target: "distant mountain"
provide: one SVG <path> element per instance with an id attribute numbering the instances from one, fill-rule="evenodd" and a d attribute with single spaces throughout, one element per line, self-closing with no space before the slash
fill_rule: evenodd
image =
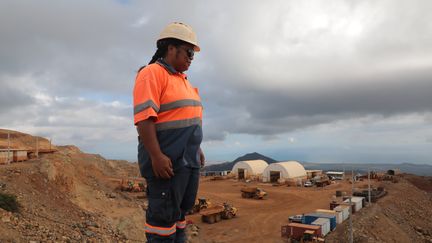
<path id="1" fill-rule="evenodd" d="M 356 172 L 363 173 L 367 172 L 368 168 L 374 171 L 386 171 L 392 169 L 400 169 L 401 172 L 413 174 L 421 176 L 432 176 L 432 165 L 422 164 L 403 163 L 401 164 L 386 164 L 356 163 L 315 163 L 303 162 L 302 165 L 308 170 L 312 170 L 314 169 L 327 171 L 331 170 L 340 171 L 351 171 L 352 168 Z"/>
<path id="2" fill-rule="evenodd" d="M 228 162 L 206 166 L 203 169 L 203 171 L 219 171 L 232 170 L 233 167 L 236 162 L 250 160 L 263 160 L 267 162 L 269 164 L 278 162 L 278 161 L 258 153 L 254 152 L 253 153 L 249 153 L 238 158 L 231 162 Z"/>
<path id="3" fill-rule="evenodd" d="M 276 163 L 277 161 L 273 159 L 266 156 L 260 154 L 256 152 L 252 152 L 254 153 L 250 153 L 243 156 L 239 157 L 233 161 L 234 163 L 239 161 L 254 160 L 263 160 L 267 162 L 268 164 L 272 163 Z"/>

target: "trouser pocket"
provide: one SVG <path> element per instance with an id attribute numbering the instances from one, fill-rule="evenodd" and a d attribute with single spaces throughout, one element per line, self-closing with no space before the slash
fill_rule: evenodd
<path id="1" fill-rule="evenodd" d="M 157 179 L 155 180 L 147 181 L 148 185 L 148 201 L 149 203 L 146 215 L 147 219 L 146 221 L 151 224 L 157 226 L 172 226 L 176 221 L 178 216 L 176 212 L 174 203 L 173 202 L 173 195 L 169 180 L 161 180 Z"/>

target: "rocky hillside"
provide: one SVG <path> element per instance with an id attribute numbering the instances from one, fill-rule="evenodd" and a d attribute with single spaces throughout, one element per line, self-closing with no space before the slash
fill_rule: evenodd
<path id="1" fill-rule="evenodd" d="M 38 139 L 39 149 L 56 149 L 56 147 L 52 145 L 50 147 L 50 142 L 48 139 L 41 137 L 31 136 L 31 135 L 15 131 L 10 130 L 0 129 L 0 149 L 4 149 L 8 148 L 8 132 L 9 134 L 9 143 L 10 148 L 15 149 L 35 149 L 37 141 Z"/>
<path id="2" fill-rule="evenodd" d="M 82 153 L 79 149 L 73 146 L 57 146 L 58 151 L 54 153 L 41 154 L 40 159 L 34 159 L 24 162 L 0 166 L 0 195 L 14 195 L 20 205 L 18 212 L 10 212 L 0 209 L 0 242 L 142 242 L 145 238 L 143 230 L 145 201 L 142 199 L 145 193 L 134 193 L 122 192 L 118 190 L 119 183 L 122 178 L 136 178 L 138 174 L 137 165 L 122 161 L 115 161 L 107 160 L 98 155 Z M 20 138 L 30 140 L 32 138 Z"/>
<path id="3" fill-rule="evenodd" d="M 358 212 L 353 218 L 353 226 L 354 242 L 362 243 L 397 242 L 405 243 L 418 242 L 432 242 L 432 178 L 409 175 L 405 175 L 398 183 L 383 182 L 383 186 L 388 190 L 389 194 L 372 206 Z M 337 228 L 326 240 L 331 243 L 348 242 L 349 236 L 349 222 L 345 221 L 342 226 Z"/>

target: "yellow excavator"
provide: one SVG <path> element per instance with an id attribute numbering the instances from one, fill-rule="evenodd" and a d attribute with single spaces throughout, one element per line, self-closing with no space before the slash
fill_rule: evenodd
<path id="1" fill-rule="evenodd" d="M 205 198 L 198 198 L 197 200 L 196 198 L 195 204 L 191 210 L 187 212 L 189 213 L 187 214 L 193 214 L 199 212 L 204 209 L 211 207 L 211 205 L 212 205 L 210 200 Z"/>
<path id="2" fill-rule="evenodd" d="M 121 180 L 120 189 L 121 191 L 136 192 L 142 192 L 146 191 L 146 187 L 144 183 L 132 180 L 123 179 Z"/>

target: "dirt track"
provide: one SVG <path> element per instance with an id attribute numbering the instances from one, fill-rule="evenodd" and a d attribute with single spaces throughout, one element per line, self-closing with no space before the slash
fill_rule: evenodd
<path id="1" fill-rule="evenodd" d="M 254 182 L 251 183 L 239 182 L 233 179 L 212 181 L 206 178 L 201 181 L 199 196 L 208 198 L 214 203 L 218 203 L 229 202 L 239 209 L 238 216 L 230 220 L 226 220 L 213 224 L 206 224 L 201 222 L 198 214 L 189 216 L 189 219 L 198 224 L 201 230 L 200 235 L 200 242 L 284 242 L 280 235 L 280 226 L 288 223 L 288 215 L 312 212 L 319 208 L 328 209 L 331 200 L 336 190 L 351 191 L 351 184 L 341 181 L 324 188 L 303 188 L 279 186 Z M 255 185 L 260 187 L 267 191 L 269 195 L 267 199 L 262 200 L 248 199 L 241 198 L 240 188 L 245 185 Z M 365 187 L 367 182 L 361 182 L 355 187 Z"/>

